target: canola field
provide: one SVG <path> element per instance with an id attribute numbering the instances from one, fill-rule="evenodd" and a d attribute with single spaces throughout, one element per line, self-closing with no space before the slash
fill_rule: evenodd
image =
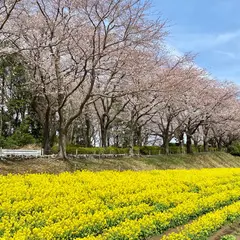
<path id="1" fill-rule="evenodd" d="M 141 172 L 133 172 L 129 171 L 123 172 L 106 171 L 97 173 L 87 172 L 63 173 L 59 175 L 39 174 L 0 176 L 0 239 L 32 240 L 55 239 L 114 240 L 130 240 L 148 239 L 148 237 L 160 235 L 159 239 L 172 240 L 207 239 L 214 232 L 229 222 L 239 219 L 240 215 L 240 169 L 204 169 L 202 170 L 160 170 Z M 181 226 L 179 230 L 163 235 L 167 230 Z"/>

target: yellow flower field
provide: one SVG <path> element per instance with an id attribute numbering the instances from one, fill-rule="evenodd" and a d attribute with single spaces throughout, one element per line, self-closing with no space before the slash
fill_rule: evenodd
<path id="1" fill-rule="evenodd" d="M 127 171 L 123 172 L 108 171 L 95 173 L 87 172 L 64 173 L 59 175 L 37 174 L 0 176 L 0 239 L 33 240 L 47 239 L 126 240 L 145 239 L 150 236 L 159 235 L 169 229 L 181 226 L 177 232 L 163 236 L 162 239 L 195 239 L 207 239 L 209 235 L 227 223 L 240 217 L 240 169 L 205 169 L 201 170 L 175 170 L 136 172 Z"/>

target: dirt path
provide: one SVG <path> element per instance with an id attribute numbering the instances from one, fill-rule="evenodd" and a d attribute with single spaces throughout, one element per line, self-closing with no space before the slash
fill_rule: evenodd
<path id="1" fill-rule="evenodd" d="M 231 235 L 235 236 L 237 240 L 240 240 L 240 220 L 236 222 L 225 226 L 223 227 L 212 236 L 208 239 L 211 240 L 220 240 L 221 238 L 222 237 L 226 235 Z"/>
<path id="2" fill-rule="evenodd" d="M 236 222 L 232 223 L 225 226 L 224 226 L 210 237 L 207 239 L 212 240 L 220 240 L 222 237 L 227 235 L 231 235 L 235 236 L 237 240 L 240 240 L 240 219 Z M 172 233 L 177 233 L 183 229 L 185 225 L 184 225 L 173 228 L 166 231 L 161 235 L 156 236 L 148 238 L 147 240 L 160 240 L 163 235 L 168 235 Z M 193 222 L 191 221 L 186 224 Z"/>
<path id="3" fill-rule="evenodd" d="M 156 236 L 151 237 L 146 240 L 160 240 L 162 236 L 163 237 L 164 235 L 168 235 L 172 233 L 177 233 L 181 231 L 184 227 L 186 225 L 182 225 L 175 228 L 172 228 L 165 231 L 163 234 Z M 189 222 L 185 224 L 188 224 L 192 222 L 192 221 Z"/>

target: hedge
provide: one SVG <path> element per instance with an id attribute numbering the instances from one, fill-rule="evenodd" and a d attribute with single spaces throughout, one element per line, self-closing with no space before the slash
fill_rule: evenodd
<path id="1" fill-rule="evenodd" d="M 89 147 L 89 148 L 78 146 L 80 145 L 68 145 L 66 149 L 68 155 L 69 154 L 120 154 L 129 154 L 130 149 L 128 148 L 122 148 L 112 147 L 114 146 L 104 148 L 102 147 Z M 135 146 L 133 150 L 134 155 L 135 154 L 146 155 L 154 155 L 165 154 L 165 152 L 164 148 L 157 146 L 145 146 L 139 147 Z M 180 147 L 176 145 L 172 144 L 169 147 L 169 153 L 172 154 L 178 154 L 182 153 Z M 193 145 L 193 152 L 203 152 L 203 148 L 204 147 L 200 146 L 196 149 Z M 51 151 L 56 154 L 58 151 L 58 146 L 54 146 Z M 186 151 L 186 147 L 184 145 L 183 149 L 183 153 L 187 152 Z M 214 148 L 210 148 L 209 151 L 216 151 L 216 149 Z"/>

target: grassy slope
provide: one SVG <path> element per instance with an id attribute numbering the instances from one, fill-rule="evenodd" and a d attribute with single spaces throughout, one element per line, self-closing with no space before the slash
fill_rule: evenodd
<path id="1" fill-rule="evenodd" d="M 77 169 L 88 169 L 94 171 L 110 169 L 111 170 L 141 170 L 164 169 L 179 169 L 202 168 L 223 168 L 240 167 L 240 157 L 235 157 L 229 154 L 222 152 L 216 152 L 214 153 L 205 153 L 190 155 L 181 154 L 177 155 L 165 155 L 146 157 L 140 157 L 116 159 L 107 159 L 101 160 L 94 159 L 82 160 L 78 160 L 74 161 L 75 167 Z"/>
<path id="2" fill-rule="evenodd" d="M 117 159 L 84 159 L 72 160 L 70 165 L 69 163 L 54 159 L 31 159 L 19 161 L 8 161 L 6 162 L 0 161 L 0 174 L 15 173 L 39 173 L 43 172 L 54 173 L 59 173 L 64 171 L 85 170 L 95 171 L 108 170 L 116 170 L 120 171 L 127 170 L 142 170 L 165 169 L 177 169 L 204 168 L 223 168 L 240 167 L 240 157 L 234 157 L 229 154 L 221 152 L 214 153 L 206 153 L 191 155 L 165 155 L 146 157 L 137 157 L 131 158 L 129 157 Z"/>

